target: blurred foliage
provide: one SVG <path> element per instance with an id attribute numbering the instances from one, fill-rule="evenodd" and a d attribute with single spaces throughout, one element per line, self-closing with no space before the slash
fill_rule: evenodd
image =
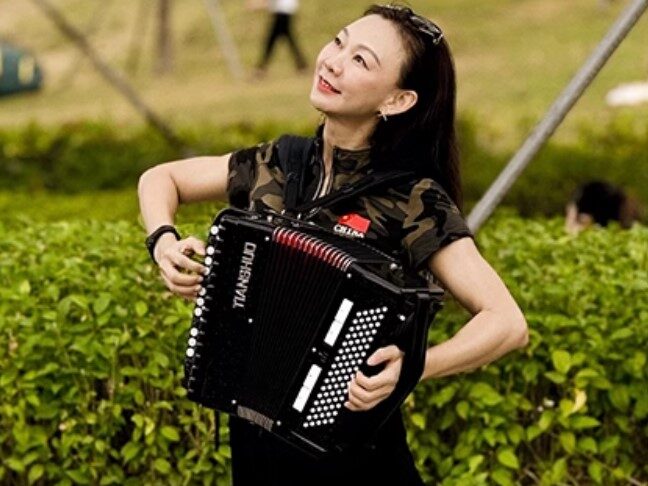
<path id="1" fill-rule="evenodd" d="M 529 347 L 470 375 L 429 381 L 419 386 L 408 404 L 409 435 L 420 470 L 425 471 L 427 482 L 444 485 L 509 484 L 642 484 L 648 480 L 648 442 L 648 404 L 646 351 L 648 338 L 648 228 L 637 226 L 630 231 L 593 229 L 574 237 L 565 236 L 560 220 L 542 221 L 500 217 L 488 223 L 479 235 L 480 249 L 500 274 L 525 313 L 531 331 Z M 465 319 L 452 304 L 440 316 L 431 333 L 431 343 L 447 339 Z"/>
<path id="2" fill-rule="evenodd" d="M 228 484 L 229 451 L 226 441 L 215 448 L 213 415 L 188 401 L 180 384 L 186 335 L 191 321 L 191 305 L 165 292 L 142 244 L 143 231 L 133 222 L 103 222 L 88 220 L 52 223 L 5 215 L 0 221 L 0 363 L 0 384 L 4 392 L 0 410 L 0 483 L 6 484 Z M 479 236 L 480 249 L 503 277 L 526 314 L 532 333 L 528 348 L 470 374 L 422 383 L 405 404 L 409 439 L 425 480 L 450 485 L 481 484 L 626 484 L 647 481 L 648 394 L 646 390 L 648 335 L 648 229 L 639 225 L 631 230 L 589 230 L 576 237 L 565 236 L 560 221 L 536 221 L 507 216 L 490 221 Z M 449 337 L 468 316 L 450 301 L 431 329 L 431 343 Z M 182 233 L 205 234 L 208 222 L 181 224 Z M 225 426 L 218 432 L 226 440 Z"/>
<path id="3" fill-rule="evenodd" d="M 146 168 L 164 161 L 180 158 L 156 133 L 146 128 L 124 130 L 118 126 L 94 123 L 77 123 L 51 129 L 32 124 L 20 129 L 0 131 L 0 190 L 45 191 L 57 193 L 75 193 L 132 188 L 133 195 L 117 207 L 135 207 L 133 199 L 138 177 Z M 591 179 L 605 179 L 622 186 L 648 206 L 648 150 L 648 127 L 621 116 L 603 126 L 582 126 L 577 140 L 569 144 L 550 144 L 544 148 L 511 190 L 503 203 L 517 208 L 522 215 L 561 213 L 566 202 L 577 185 Z M 182 136 L 200 154 L 222 154 L 275 138 L 284 133 L 311 135 L 316 127 L 309 124 L 268 123 L 256 125 L 240 123 L 223 127 L 200 126 L 185 130 Z M 479 125 L 471 118 L 462 118 L 458 124 L 462 156 L 465 201 L 468 208 L 480 198 L 512 155 L 494 150 L 478 139 Z M 11 209 L 11 198 L 0 198 L 0 207 Z M 70 214 L 84 214 L 80 204 Z M 90 205 L 87 210 L 101 212 L 96 205 Z M 95 193 L 90 199 L 103 197 Z M 17 211 L 22 206 L 16 202 Z"/>

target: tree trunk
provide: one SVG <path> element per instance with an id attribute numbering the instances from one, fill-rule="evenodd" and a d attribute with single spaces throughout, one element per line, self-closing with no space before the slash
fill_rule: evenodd
<path id="1" fill-rule="evenodd" d="M 155 66 L 155 72 L 162 75 L 172 71 L 173 67 L 172 30 L 170 26 L 171 11 L 171 0 L 158 0 L 158 31 L 157 54 Z"/>

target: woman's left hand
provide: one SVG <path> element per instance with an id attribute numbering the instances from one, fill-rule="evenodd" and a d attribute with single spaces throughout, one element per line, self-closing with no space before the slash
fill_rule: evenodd
<path id="1" fill-rule="evenodd" d="M 402 365 L 403 353 L 396 345 L 391 345 L 376 350 L 367 360 L 367 364 L 374 366 L 385 362 L 385 368 L 378 374 L 368 377 L 359 371 L 349 384 L 349 397 L 347 402 L 345 402 L 345 407 L 352 411 L 367 411 L 374 407 L 392 393 L 398 381 Z"/>

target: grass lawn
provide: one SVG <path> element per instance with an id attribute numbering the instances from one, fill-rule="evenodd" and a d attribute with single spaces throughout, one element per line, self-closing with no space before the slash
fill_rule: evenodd
<path id="1" fill-rule="evenodd" d="M 480 128 L 479 137 L 495 149 L 512 151 L 518 146 L 607 31 L 627 2 L 615 2 L 604 8 L 599 0 L 486 0 L 479 2 L 464 0 L 412 1 L 412 7 L 438 21 L 445 31 L 454 51 L 458 73 L 458 108 L 461 114 L 475 119 Z M 236 80 L 230 76 L 202 2 L 197 0 L 173 3 L 175 73 L 163 77 L 153 73 L 154 13 L 151 7 L 147 22 L 138 17 L 139 2 L 115 0 L 98 4 L 81 0 L 54 1 L 76 25 L 86 29 L 96 26 L 90 40 L 113 67 L 124 69 L 135 38 L 141 54 L 140 68 L 128 75 L 142 96 L 167 120 L 177 126 L 258 121 L 316 121 L 318 116 L 306 100 L 312 77 L 295 73 L 286 47 L 279 48 L 268 77 L 262 81 Z M 0 99 L 0 128 L 34 121 L 53 125 L 81 119 L 103 119 L 128 127 L 142 122 L 138 115 L 91 67 L 31 2 L 3 2 L 0 6 L 0 30 L 5 37 L 37 53 L 45 69 L 45 89 L 37 94 Z M 601 123 L 618 115 L 634 117 L 640 127 L 648 126 L 648 104 L 636 108 L 614 109 L 605 106 L 605 93 L 618 84 L 648 78 L 648 19 L 640 21 L 555 136 L 560 140 L 569 140 L 583 123 Z M 367 4 L 342 0 L 305 1 L 296 25 L 303 48 L 312 60 L 319 49 L 339 28 L 359 14 Z M 258 56 L 266 21 L 264 12 L 247 12 L 240 2 L 221 2 L 244 65 L 250 70 Z"/>

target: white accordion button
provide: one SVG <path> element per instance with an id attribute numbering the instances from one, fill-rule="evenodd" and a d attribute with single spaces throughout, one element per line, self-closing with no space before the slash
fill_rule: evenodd
<path id="1" fill-rule="evenodd" d="M 208 246 L 206 249 L 207 256 L 208 255 L 213 255 L 215 252 L 215 248 L 212 246 Z"/>
<path id="2" fill-rule="evenodd" d="M 201 308 L 200 309 L 199 307 L 194 310 L 194 314 L 199 317 L 201 316 L 203 312 Z"/>
<path id="3" fill-rule="evenodd" d="M 202 305 L 203 307 L 205 302 L 203 298 L 198 298 L 196 301 L 196 303 L 197 305 L 202 307 Z"/>
<path id="4" fill-rule="evenodd" d="M 195 353 L 195 350 L 191 348 L 190 348 L 186 350 L 186 353 L 187 357 L 193 357 Z"/>
<path id="5" fill-rule="evenodd" d="M 192 337 L 196 337 L 197 336 L 199 332 L 197 328 L 194 327 L 190 329 L 190 334 Z"/>
<path id="6" fill-rule="evenodd" d="M 210 228 L 210 233 L 213 235 L 217 235 L 219 232 L 219 228 L 215 225 Z"/>
<path id="7" fill-rule="evenodd" d="M 192 337 L 188 341 L 189 346 L 191 347 L 195 347 L 197 343 L 196 339 Z"/>

